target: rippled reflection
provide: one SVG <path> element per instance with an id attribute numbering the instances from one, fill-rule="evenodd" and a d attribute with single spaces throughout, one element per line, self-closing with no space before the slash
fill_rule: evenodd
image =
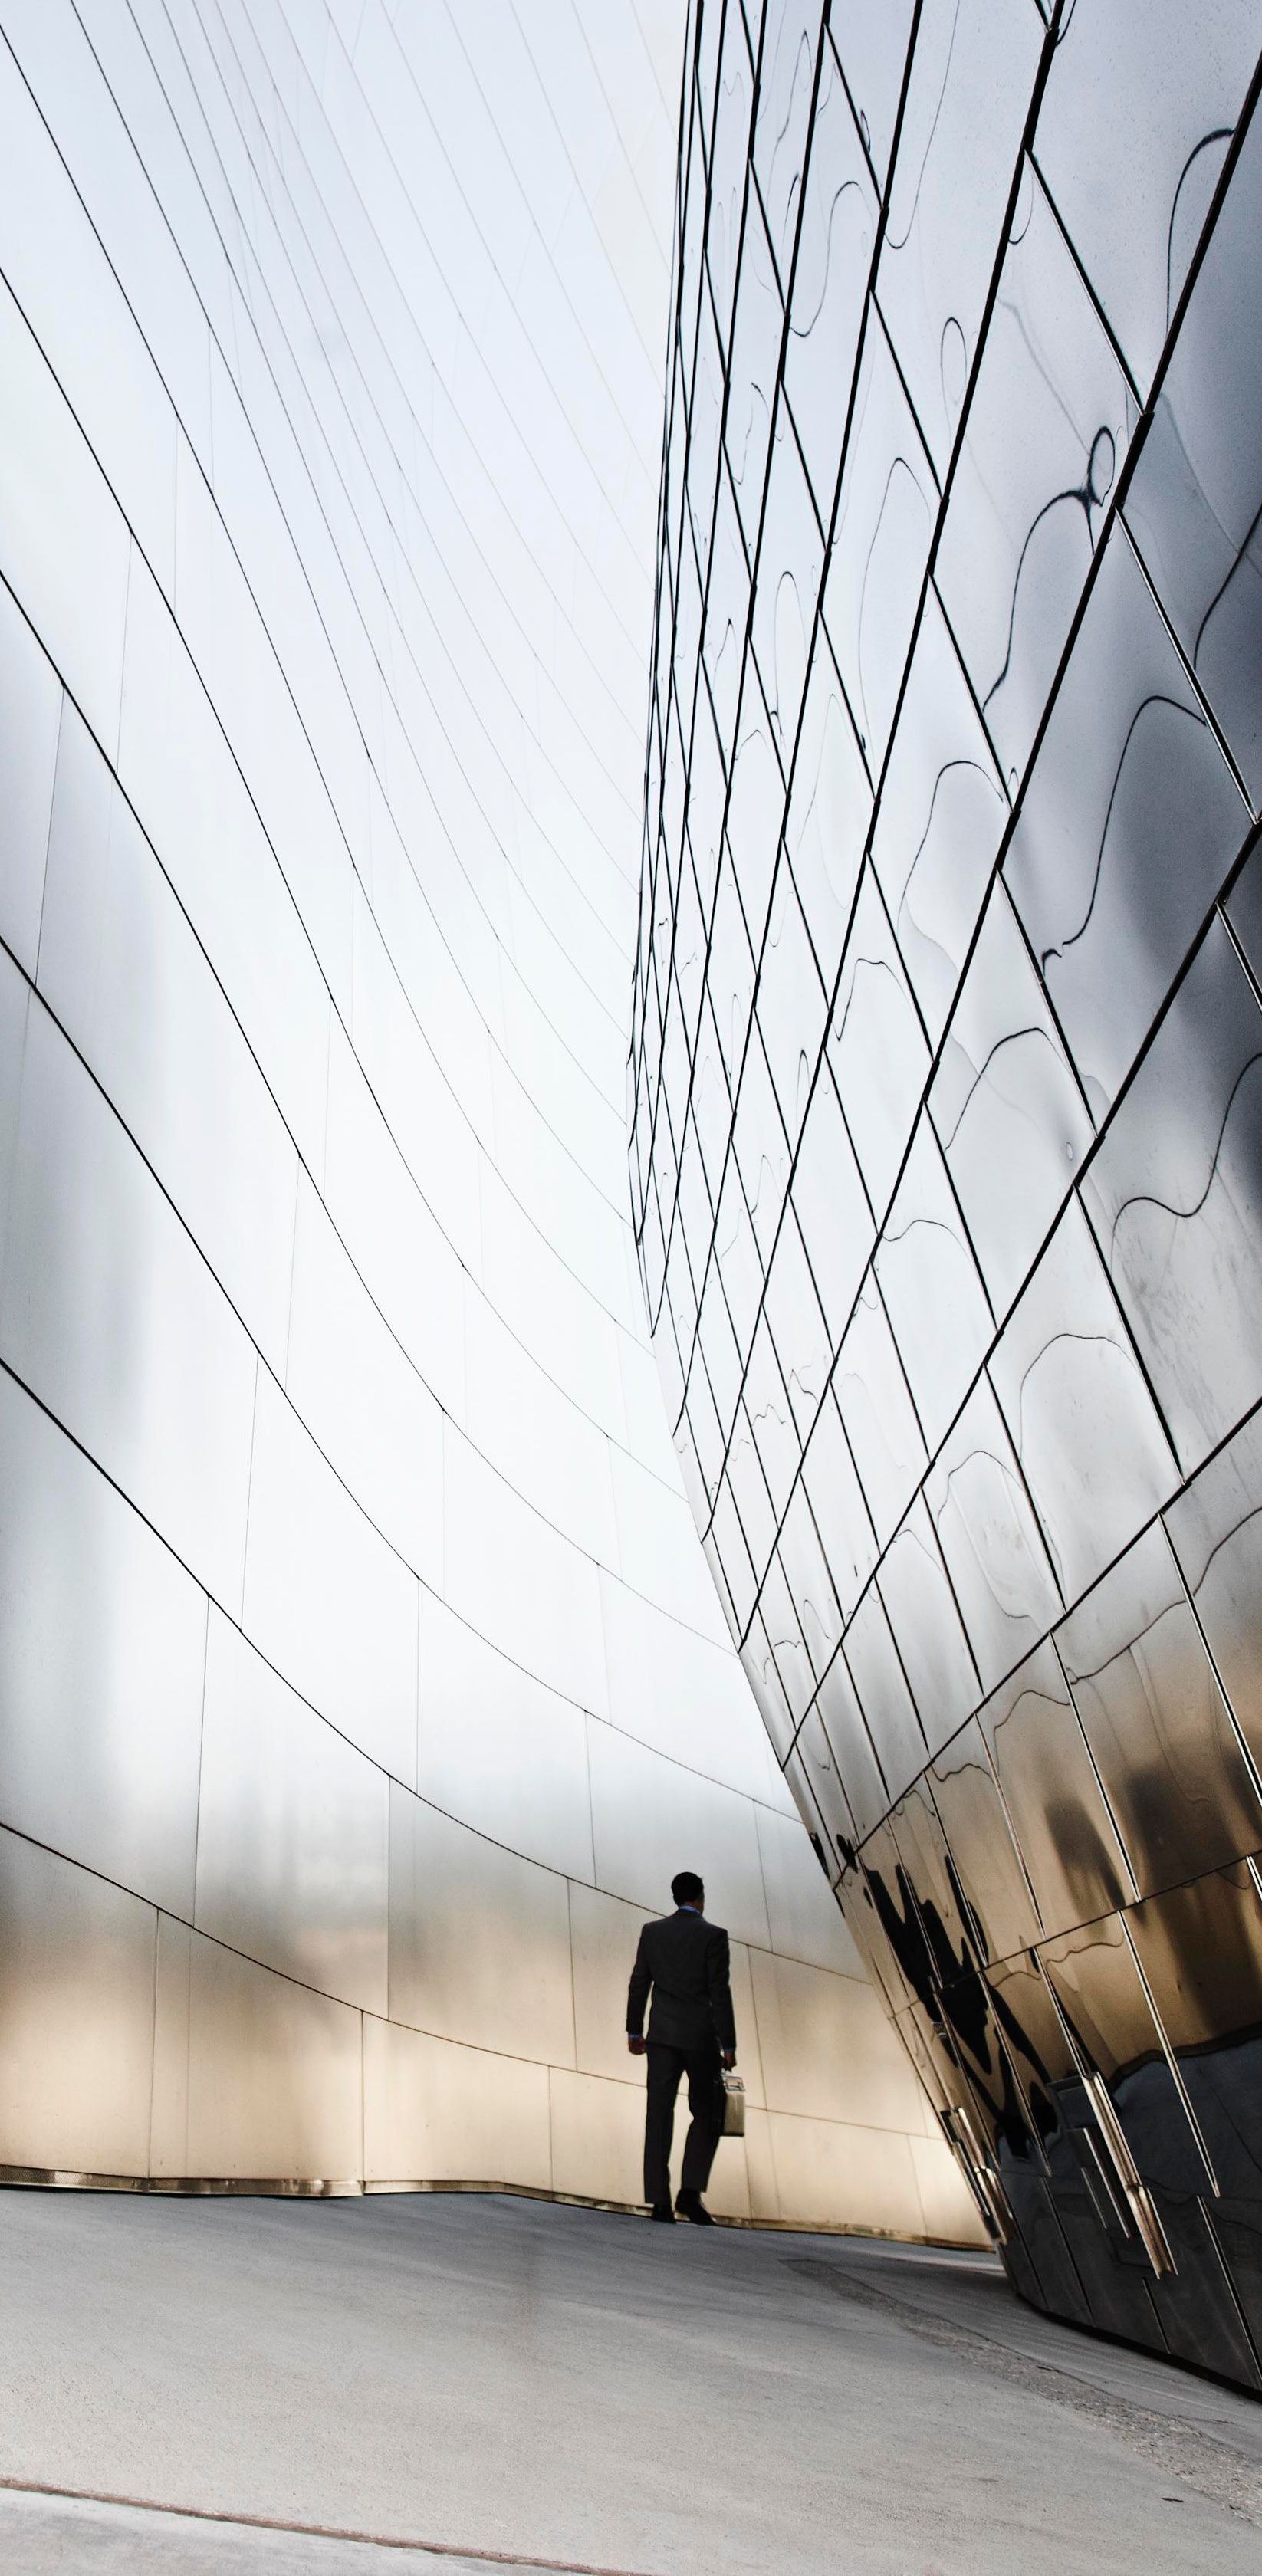
<path id="1" fill-rule="evenodd" d="M 1254 281 L 1262 205 L 1257 13 L 1244 1 L 1077 0 L 1069 10 L 930 0 L 922 8 L 766 9 L 749 184 L 748 346 L 785 303 L 760 493 L 740 487 L 753 586 L 744 665 L 714 685 L 735 896 L 745 907 L 755 971 L 731 975 L 727 933 L 710 958 L 724 1048 L 750 1085 L 736 1154 L 768 1285 L 755 1317 L 743 1227 L 726 1224 L 751 1435 L 729 1445 L 711 1529 L 739 1517 L 764 1615 L 754 1686 L 832 1882 L 985 2217 L 1027 2298 L 1262 2389 L 1262 2115 L 1257 2087 L 1262 1937 L 1262 861 L 1254 846 L 1262 768 L 1262 336 Z M 682 1404 L 708 1419 L 706 1318 Z M 703 515 L 716 490 L 707 446 L 685 468 Z M 669 1079 L 665 1048 L 648 1046 L 638 1078 L 647 1099 Z M 732 375 L 741 457 L 755 454 L 744 376 Z M 681 274 L 700 218 L 684 211 Z"/>

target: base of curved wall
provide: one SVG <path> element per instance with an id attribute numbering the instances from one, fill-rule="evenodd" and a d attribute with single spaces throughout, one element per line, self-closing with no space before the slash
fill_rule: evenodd
<path id="1" fill-rule="evenodd" d="M 0 2189 L 16 2188 L 164 2196 L 326 2199 L 388 2195 L 460 2195 L 507 2196 L 636 2217 L 646 2216 L 648 2204 L 561 2191 L 504 2180 L 416 2179 L 368 2180 L 313 2177 L 151 2177 L 0 2165 Z M 847 2237 L 973 2252 L 979 2248 L 958 2238 L 900 2231 L 856 2222 L 738 2215 L 714 2211 L 714 2224 L 751 2231 Z"/>
<path id="2" fill-rule="evenodd" d="M 1262 2211 L 1257 2203 L 1223 2194 L 1211 2206 L 1196 2192 L 1173 2193 L 1156 2185 L 1143 2186 L 1142 2226 L 1122 2206 L 1120 2193 L 1105 2204 L 1109 2179 L 1100 2163 L 1091 2194 L 1069 2167 L 1069 2137 L 1053 2141 L 1052 2178 L 1030 2175 L 1005 2158 L 1001 2175 L 1013 2218 L 1013 2231 L 1000 2249 L 1009 2281 L 1028 2306 L 1047 2316 L 1211 2376 L 1262 2398 L 1257 2352 L 1262 2341 Z M 1090 2136 L 1079 2131 L 1084 2155 L 1091 2150 Z"/>

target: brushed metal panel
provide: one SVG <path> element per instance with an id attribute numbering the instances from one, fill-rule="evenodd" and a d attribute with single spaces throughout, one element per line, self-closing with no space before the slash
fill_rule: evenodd
<path id="1" fill-rule="evenodd" d="M 931 1109 L 995 1315 L 1001 1317 L 1017 1293 L 1092 1141 L 1092 1124 L 1004 887 L 995 883 L 952 1014 L 931 1096 Z"/>
<path id="2" fill-rule="evenodd" d="M 355 909 L 353 1018 L 357 1054 L 415 1181 L 464 1264 L 478 1273 L 477 1157 L 473 1131 L 445 1083 L 377 927 L 360 894 Z"/>
<path id="3" fill-rule="evenodd" d="M 1262 1397 L 1262 1337 L 1257 1314 L 1257 1277 L 1262 1264 L 1262 1151 L 1259 1146 L 1259 1065 L 1262 1060 L 1262 1010 L 1221 915 L 1215 917 L 1192 959 L 1082 1185 L 1113 1281 L 1185 1472 L 1193 1471 Z"/>
<path id="4" fill-rule="evenodd" d="M 929 1450 L 936 1451 L 969 1390 L 993 1334 L 992 1312 L 974 1252 L 963 1225 L 941 1147 L 927 1112 L 918 1122 L 872 1265 Z"/>
<path id="5" fill-rule="evenodd" d="M 1142 388 L 1146 390 L 1195 241 L 1202 200 L 1188 208 L 1183 190 L 1189 161 L 1211 135 L 1220 146 L 1238 114 L 1257 51 L 1257 22 L 1248 0 L 1216 0 L 1193 20 L 1167 1 L 1121 0 L 1121 6 L 1090 8 L 1077 28 L 1065 25 L 1052 64 L 1039 140 L 1053 190 L 1092 281 Z M 1200 178 L 1206 193 L 1220 166 L 1214 152 Z M 1124 125 L 1111 110 L 1122 85 L 1128 102 Z"/>
<path id="6" fill-rule="evenodd" d="M 622 1360 L 627 1337 L 589 1296 L 512 1195 L 507 1179 L 484 1158 L 480 1173 L 482 1281 L 487 1298 L 501 1315 L 512 1319 L 539 1365 L 613 1438 L 627 1437 L 629 1409 L 624 1403 Z M 661 1399 L 651 1361 L 641 1353 L 651 1377 L 634 1416 L 647 1440 L 649 1402 L 660 1425 Z"/>
<path id="7" fill-rule="evenodd" d="M 620 1555 L 620 1529 L 615 1517 L 612 1471 L 614 1457 L 608 1438 L 535 1359 L 519 1337 L 532 1329 L 533 1317 L 521 1298 L 512 1299 L 514 1330 L 510 1330 L 475 1287 L 469 1287 L 466 1304 L 466 1430 L 475 1447 L 533 1508 L 575 1545 L 616 1571 Z"/>
<path id="8" fill-rule="evenodd" d="M 606 1687 L 597 1567 L 591 1559 L 542 1521 L 449 1422 L 444 1427 L 445 1553 L 443 1594 L 452 1608 L 540 1680 L 586 1708 L 605 1711 Z"/>
<path id="9" fill-rule="evenodd" d="M 208 1587 L 230 1602 L 239 1597 L 256 1354 L 205 1263 L 109 1108 L 41 1007 L 34 1003 L 28 1032 L 0 1314 L 0 1340 L 10 1363 L 117 1481 Z"/>
<path id="10" fill-rule="evenodd" d="M 746 2106 L 745 2162 L 751 2216 L 756 2220 L 774 2220 L 780 2217 L 780 2201 L 771 2138 L 771 2115 L 764 2110 Z"/>
<path id="11" fill-rule="evenodd" d="M 296 1695 L 213 1606 L 208 1635 L 197 1840 L 196 1925 L 200 1931 L 305 1984 L 369 2010 L 386 2010 L 388 1783 L 387 1776 Z"/>
<path id="12" fill-rule="evenodd" d="M 252 1462 L 243 1615 L 244 1630 L 298 1691 L 383 1767 L 410 1782 L 415 1769 L 417 1579 L 371 1524 L 321 1454 L 266 1369 L 260 1369 Z"/>
<path id="13" fill-rule="evenodd" d="M 450 2180 L 518 2183 L 545 2190 L 552 2188 L 548 2067 L 456 2044 L 367 2016 L 363 2023 L 365 2172 L 367 2180 Z"/>
<path id="14" fill-rule="evenodd" d="M 134 557 L 129 575 L 119 777 L 227 994 L 308 1168 L 320 1168 L 325 1127 L 330 1011 L 329 996 L 227 742 L 218 727 L 173 616 L 146 567 Z"/>
<path id="15" fill-rule="evenodd" d="M 189 1924 L 158 1914 L 152 2092 L 150 2112 L 148 2173 L 155 2178 L 183 2178 L 190 2175 L 189 2132 L 190 2020 L 193 1932 Z"/>
<path id="16" fill-rule="evenodd" d="M 448 907 L 443 924 L 444 945 L 436 942 L 431 871 L 416 866 L 417 850 L 408 841 L 411 812 L 399 793 L 399 780 L 370 765 L 362 782 L 356 774 L 340 804 L 361 830 L 355 847 L 361 881 L 371 892 L 371 905 L 386 947 L 440 1070 L 474 1132 L 485 1141 L 491 1132 L 489 1040 L 504 1043 L 504 999 L 497 975 L 497 949 L 489 922 L 470 901 Z M 346 722 L 334 670 L 322 694 Z M 340 750 L 347 770 L 354 770 L 357 746 L 348 735 Z M 351 218 L 351 192 L 342 185 L 337 190 L 338 212 Z M 362 844 L 367 843 L 371 865 L 363 865 Z M 249 436 L 241 442 L 248 456 Z"/>
<path id="17" fill-rule="evenodd" d="M 1138 1525 L 1170 1497 L 1179 1479 L 1175 1458 L 1139 1366 L 1079 1202 L 1071 1201 L 1000 1339 L 989 1370 L 1066 1599 L 1071 1599 L 1096 1577 Z"/>
<path id="18" fill-rule="evenodd" d="M 305 1174 L 300 1178 L 294 1239 L 285 1388 L 294 1409 L 366 1515 L 408 1565 L 428 1583 L 441 1584 L 443 1563 L 442 1417 L 436 1399 L 375 1306 Z"/>
<path id="19" fill-rule="evenodd" d="M 464 1276 L 457 1255 L 418 1189 L 342 1029 L 335 1020 L 330 1035 L 324 1185 L 324 1201 L 367 1286 L 390 1327 L 446 1411 L 463 1421 L 465 1384 L 464 1331 Z"/>
<path id="20" fill-rule="evenodd" d="M 933 1752 L 951 1736 L 978 1701 L 978 1673 L 942 1561 L 923 1496 L 919 1496 L 883 1558 L 878 1579 L 881 1598 L 908 1682 L 926 1743 Z"/>
<path id="21" fill-rule="evenodd" d="M 786 386 L 809 471 L 826 481 L 836 441 L 835 403 L 837 382 L 853 364 L 864 316 L 864 299 L 878 217 L 877 195 L 869 165 L 867 120 L 861 130 L 832 45 L 825 41 L 820 53 L 818 94 L 812 114 L 815 142 L 801 187 L 802 211 L 791 290 L 792 323 L 785 359 Z M 836 841 L 846 842 L 844 771 L 840 796 L 827 798 L 815 829 L 826 853 L 825 870 L 844 884 L 854 842 L 839 867 Z M 765 401 L 765 384 L 776 363 L 777 330 L 769 351 L 759 351 L 758 380 L 750 389 L 755 420 Z M 782 164 L 781 188 L 792 228 L 796 214 L 797 182 L 788 176 L 799 155 L 794 151 Z M 774 301 L 759 275 L 766 253 L 758 260 L 758 310 L 764 332 L 773 328 Z M 862 777 L 853 732 L 846 719 L 853 747 L 848 765 Z M 787 14 L 781 23 L 787 37 L 796 37 L 796 22 Z M 749 285 L 742 280 L 742 304 L 749 309 Z M 790 842 L 796 875 L 798 854 Z M 862 842 L 866 814 L 856 837 Z"/>
<path id="22" fill-rule="evenodd" d="M 1134 1883 L 1055 1650 L 1049 1642 L 1025 1661 L 978 1714 L 1003 1801 L 1046 1931 L 1055 1932 L 1113 1910 L 1134 1892 Z"/>
<path id="23" fill-rule="evenodd" d="M 1246 810 L 1126 536 L 1120 528 L 1105 543 L 1098 575 L 1031 772 L 1005 868 L 1005 876 L 1097 1123 L 1103 1122 L 1247 829 Z M 1110 471 L 1109 432 L 1093 451 Z"/>
<path id="24" fill-rule="evenodd" d="M 753 1805 L 747 1799 L 640 1746 L 593 1718 L 588 1727 L 594 1841 L 598 1884 L 656 1914 L 670 1909 L 670 1880 L 679 1869 L 696 1869 L 705 1881 L 707 1913 L 736 1937 L 769 1947 L 770 1937 Z"/>
<path id="25" fill-rule="evenodd" d="M 618 1371 L 627 1444 L 632 1455 L 654 1473 L 665 1478 L 679 1473 L 679 1461 L 672 1446 L 671 1430 L 651 1352 L 644 1343 L 623 1330 L 616 1334 Z"/>
<path id="26" fill-rule="evenodd" d="M 593 1868 L 585 1719 L 579 1707 L 533 1678 L 422 1586 L 420 1596 L 419 1702 L 417 1788 L 431 1803 L 535 1860 L 578 1879 L 591 1879 Z"/>
<path id="27" fill-rule="evenodd" d="M 893 2131 L 837 2123 L 773 2111 L 765 2115 L 775 2178 L 776 2216 L 790 2224 L 807 2227 L 827 2222 L 831 2211 L 844 2207 L 851 2225 L 897 2236 L 919 2236 L 926 2232 L 910 2138 Z"/>
<path id="28" fill-rule="evenodd" d="M 1258 465 L 1252 427 L 1257 410 L 1261 348 L 1253 320 L 1242 334 L 1238 319 L 1249 279 L 1262 183 L 1262 132 L 1253 112 L 1245 123 L 1238 157 L 1199 266 L 1130 497 L 1129 517 L 1175 634 L 1194 665 L 1256 806 L 1262 761 L 1255 683 L 1260 638 L 1252 586 L 1256 566 Z M 1222 128 L 1202 138 L 1200 188 L 1227 138 Z M 1199 192 L 1191 222 L 1181 224 L 1180 258 L 1190 260 L 1204 198 Z M 1243 11 L 1251 52 L 1257 31 Z"/>
<path id="29" fill-rule="evenodd" d="M 893 743 L 873 837 L 873 857 L 926 1025 L 935 1044 L 949 1015 L 1006 820 L 1007 808 L 987 740 L 935 591 L 929 591 L 909 665 L 904 710 Z"/>
<path id="30" fill-rule="evenodd" d="M 155 1909 L 103 1879 L 0 1828 L 0 2163 L 105 2174 L 141 2175 L 147 2170 L 154 2019 Z"/>
<path id="31" fill-rule="evenodd" d="M 965 1904 L 961 1896 L 953 1858 L 931 1790 L 937 1776 L 928 1773 L 911 1786 L 890 1815 L 888 1839 L 898 1859 L 886 1894 L 906 1920 L 902 1963 L 914 1991 L 926 2008 L 933 2010 L 933 1985 L 950 1986 L 961 1973 L 967 1976 L 981 1960 L 992 1955 L 992 1938 L 986 1919 Z M 871 1887 L 877 1887 L 877 1860 L 882 1837 L 864 1847 L 863 1860 Z M 887 1927 L 894 1938 L 894 1919 L 887 1914 Z M 1007 1898 L 1010 1892 L 1001 1880 L 1002 1895 Z"/>
<path id="32" fill-rule="evenodd" d="M 864 336 L 855 376 L 854 416 L 846 494 L 835 527 L 823 595 L 829 641 L 871 759 L 883 756 L 897 704 L 898 679 L 912 637 L 933 531 L 934 476 L 921 431 L 907 399 L 886 331 L 868 329 Z M 909 1073 L 917 1035 L 914 1016 L 903 1015 L 897 1046 Z M 891 445 L 899 452 L 903 470 L 892 508 L 887 478 Z M 865 619 L 866 594 L 875 571 L 882 593 L 879 616 Z M 884 1205 L 888 1191 L 877 1191 Z"/>
<path id="33" fill-rule="evenodd" d="M 926 2134 L 931 2117 L 916 2075 L 875 1991 L 865 1977 L 844 1977 L 757 1950 L 750 1953 L 759 2048 L 769 2109 L 902 2134 Z"/>
<path id="34" fill-rule="evenodd" d="M 367 783 L 359 762 L 351 782 L 347 831 L 341 829 L 331 804 L 326 769 L 331 772 L 342 728 L 312 704 L 310 722 L 325 736 L 324 761 L 318 765 L 311 734 L 305 732 L 295 699 L 299 689 L 311 704 L 309 673 L 319 662 L 297 629 L 283 670 L 264 622 L 263 601 L 251 589 L 240 551 L 247 547 L 268 587 L 267 608 L 273 632 L 281 628 L 289 549 L 276 543 L 276 526 L 264 477 L 255 469 L 250 497 L 273 537 L 266 550 L 248 536 L 251 511 L 240 508 L 241 478 L 231 468 L 255 441 L 233 441 L 231 426 L 239 407 L 232 396 L 226 419 L 218 399 L 226 380 L 218 355 L 211 362 L 212 433 L 217 439 L 214 495 L 202 475 L 182 480 L 176 538 L 180 627 L 270 844 L 282 857 L 287 886 L 335 1003 L 345 1018 L 351 1009 L 351 926 L 355 879 L 348 863 L 348 843 L 367 864 L 358 807 Z M 222 513 L 228 508 L 242 531 L 235 543 Z"/>
<path id="35" fill-rule="evenodd" d="M 511 965 L 502 975 L 504 1053 L 535 1111 L 577 1167 L 604 1194 L 605 1176 L 626 1142 L 621 1112 L 597 1081 L 574 1082 L 573 1057 L 551 1018 L 546 993 L 541 1003 Z"/>
<path id="36" fill-rule="evenodd" d="M 644 2065 L 627 2058 L 627 2078 L 616 2081 L 553 2067 L 549 2075 L 549 2104 L 552 2186 L 555 2191 L 643 2205 Z M 677 2113 L 676 2130 L 686 2132 L 687 2121 Z"/>
<path id="37" fill-rule="evenodd" d="M 496 1157 L 501 1169 L 512 1174 L 514 1194 L 594 1298 L 619 1322 L 633 1329 L 635 1313 L 623 1250 L 621 1217 L 616 1205 L 581 1173 L 507 1066 L 497 1056 L 493 1061 Z"/>
<path id="38" fill-rule="evenodd" d="M 627 1735 L 754 1798 L 767 1796 L 768 1782 L 765 1737 L 741 1669 L 727 1643 L 674 1620 L 656 1597 L 646 1596 L 602 1570 L 600 1584 L 611 1720 Z M 684 1535 L 668 1523 L 662 1536 L 683 1549 Z"/>
<path id="39" fill-rule="evenodd" d="M 127 527 L 88 443 L 6 286 L 0 290 L 0 373 L 7 389 L 0 454 L 5 501 L 0 522 L 0 549 L 6 580 L 32 618 L 52 660 L 98 736 L 112 754 L 117 744 L 131 542 Z"/>
<path id="40" fill-rule="evenodd" d="M 511 2051 L 515 2056 L 574 2063 L 574 2025 L 566 1880 L 441 1814 L 393 1782 L 390 1787 L 389 1948 L 389 2011 L 392 2019 L 475 2046 Z"/>
<path id="41" fill-rule="evenodd" d="M 641 1928 L 653 1915 L 594 1888 L 571 1884 L 569 1895 L 576 2063 L 580 2071 L 616 2081 L 630 2081 L 633 2069 L 625 2037 L 627 1988 Z M 733 1977 L 734 2003 L 738 2001 Z"/>
<path id="42" fill-rule="evenodd" d="M 192 2174 L 224 2178 L 353 2179 L 362 2169 L 361 2018 L 357 2011 L 291 1982 L 196 1933 L 191 1948 L 189 2001 L 188 2156 Z"/>
<path id="43" fill-rule="evenodd" d="M 295 1150 L 231 1010 L 148 843 L 72 707 L 67 706 L 61 731 L 40 938 L 39 988 L 141 1147 L 226 1293 L 275 1370 L 284 1368 L 294 1230 Z"/>
<path id="44" fill-rule="evenodd" d="M 10 1377 L 0 1376 L 0 1743 L 0 1806 L 6 1823 L 186 1916 L 192 1907 L 207 1609 L 206 1596 L 126 1501 Z"/>
<path id="45" fill-rule="evenodd" d="M 1238 2121 L 1232 2151 L 1222 2153 L 1222 2132 L 1232 2125 L 1232 2095 L 1249 2091 L 1251 2080 L 1250 2061 L 1262 2021 L 1262 1909 L 1253 1872 L 1245 1865 L 1236 1865 L 1139 1904 L 1127 1916 L 1127 1926 L 1169 2043 L 1198 2102 L 1221 2088 L 1213 2151 L 1219 2167 L 1220 2188 L 1256 2197 L 1247 2131 Z"/>
<path id="46" fill-rule="evenodd" d="M 970 404 L 938 558 L 942 593 L 1005 772 L 1020 771 L 1039 723 L 1095 547 L 1106 528 L 1106 511 L 1136 418 L 1135 400 L 1089 300 L 1039 180 L 1026 164 L 1005 250 L 997 307 L 991 318 L 977 386 Z M 1057 507 L 1066 489 L 1083 496 L 1077 508 Z"/>
<path id="47" fill-rule="evenodd" d="M 33 631 L 7 590 L 0 589 L 0 804 L 4 813 L 4 864 L 0 874 L 0 935 L 29 976 L 34 974 L 39 939 L 45 865 L 62 699 L 61 686 Z"/>
<path id="48" fill-rule="evenodd" d="M 911 2136 L 908 2141 L 918 2196 L 922 2209 L 926 2236 L 954 2245 L 971 2245 L 991 2251 L 991 2240 L 953 2152 L 942 2136 Z"/>
<path id="49" fill-rule="evenodd" d="M 1161 2038 L 1122 1917 L 1113 1915 L 1041 1947 L 1038 1959 L 1083 2055 L 1110 2087 L 1133 2068 L 1148 2066 L 1154 2074 L 1165 2075 Z"/>
<path id="50" fill-rule="evenodd" d="M 892 1797 L 898 1795 L 924 1770 L 928 1749 L 879 1592 L 874 1585 L 866 1593 L 846 1634 L 844 1659 Z M 836 1742 L 844 1782 L 850 1778 L 842 1739 Z M 826 1724 L 832 1714 L 831 1697 L 826 1686 L 822 1701 Z"/>
<path id="51" fill-rule="evenodd" d="M 1141 1894 L 1147 1895 L 1262 1846 L 1262 1805 L 1164 1531 L 1159 1523 L 1135 1544 L 1056 1633 L 1058 1650 Z"/>
<path id="52" fill-rule="evenodd" d="M 855 1840 L 855 1825 L 818 1712 L 817 1707 L 809 1711 L 791 1751 L 785 1757 L 784 1780 L 795 1808 L 811 1839 L 816 1858 L 830 1885 L 834 1887 Z"/>
<path id="53" fill-rule="evenodd" d="M 760 1805 L 754 1810 L 772 1940 L 775 1950 L 819 1968 L 862 1979 L 866 1975 L 853 1941 L 799 1819 L 778 1814 Z"/>
<path id="54" fill-rule="evenodd" d="M 926 1498 L 983 1687 L 992 1687 L 1037 1642 L 1062 1605 L 1044 1540 L 1018 1467 L 1015 1451 L 988 1378 L 984 1374 L 960 1415 L 925 1483 Z"/>
<path id="55" fill-rule="evenodd" d="M 24 979 L 7 955 L 0 951 L 0 1270 L 2 1274 L 7 1237 L 20 1109 L 23 1064 L 29 1009 L 29 991 Z"/>
<path id="56" fill-rule="evenodd" d="M 923 1440 L 888 1323 L 871 1278 L 860 1294 L 835 1366 L 833 1389 L 873 1528 L 883 1545 L 893 1533 L 925 1469 Z"/>
<path id="57" fill-rule="evenodd" d="M 1262 1520 L 1257 1507 L 1262 1488 L 1262 1422 L 1256 1414 L 1200 1473 L 1166 1513 L 1166 1525 L 1201 1628 L 1256 1770 L 1262 1773 Z"/>
<path id="58" fill-rule="evenodd" d="M 970 1921 L 989 1958 L 1001 1958 L 1032 1944 L 1041 1929 L 1031 1892 L 991 1770 L 982 1731 L 973 1719 L 934 1762 L 927 1778 L 952 1857 L 968 1896 Z"/>
<path id="59" fill-rule="evenodd" d="M 981 0 L 966 22 L 954 22 L 946 45 L 927 30 L 913 45 L 905 115 L 916 145 L 896 156 L 891 177 L 889 259 L 882 262 L 883 298 L 920 420 L 941 472 L 950 454 L 959 409 L 942 343 L 954 326 L 969 362 L 975 355 L 998 231 L 1004 219 L 1013 162 L 1019 151 L 1027 104 L 1039 65 L 1042 30 L 1037 16 L 1009 12 L 1000 0 Z"/>
<path id="60" fill-rule="evenodd" d="M 173 568 L 176 425 L 171 402 L 112 266 L 41 112 L 6 45 L 0 76 L 0 118 L 7 140 L 0 180 L 0 228 L 6 239 L 7 278 L 79 422 L 91 421 L 92 451 L 146 554 L 169 585 Z M 64 49 L 67 32 L 60 10 L 51 11 Z M 60 83 L 74 80 L 62 55 Z M 15 34 L 21 42 L 23 11 L 17 10 Z"/>
<path id="61" fill-rule="evenodd" d="M 699 1549 L 689 1544 L 691 1525 L 686 1503 L 673 1474 L 670 1488 L 620 1447 L 611 1447 L 609 1455 L 617 1529 L 617 1558 L 613 1569 L 633 1592 L 650 1600 L 661 1616 L 669 1616 L 725 1647 L 726 1634 L 712 1584 L 706 1575 Z"/>

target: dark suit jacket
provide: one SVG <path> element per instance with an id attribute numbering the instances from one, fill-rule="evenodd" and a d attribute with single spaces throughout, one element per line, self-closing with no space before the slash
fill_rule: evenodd
<path id="1" fill-rule="evenodd" d="M 689 2050 L 710 2042 L 734 2053 L 736 2042 L 730 1983 L 728 1932 L 683 1907 L 672 1915 L 643 1927 L 628 1991 L 627 2030 L 633 2037 L 644 2033 L 644 2011 L 652 1989 L 652 2005 L 647 2035 L 650 2041 Z"/>

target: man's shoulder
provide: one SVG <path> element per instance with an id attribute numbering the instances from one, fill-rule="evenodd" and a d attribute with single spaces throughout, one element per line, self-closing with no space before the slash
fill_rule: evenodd
<path id="1" fill-rule="evenodd" d="M 641 1938 L 665 1931 L 676 1932 L 683 1925 L 690 1934 L 694 1931 L 707 1937 L 729 1938 L 725 1928 L 717 1925 L 710 1919 L 686 1909 L 677 1909 L 671 1914 L 646 1922 L 643 1928 Z"/>

